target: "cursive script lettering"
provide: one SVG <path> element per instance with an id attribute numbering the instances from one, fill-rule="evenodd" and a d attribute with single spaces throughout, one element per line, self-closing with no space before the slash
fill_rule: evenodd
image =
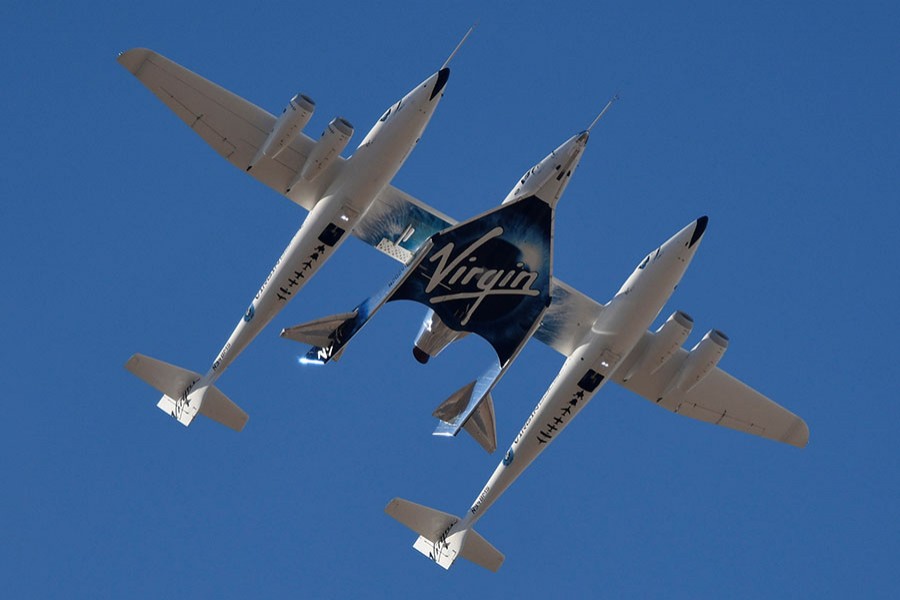
<path id="1" fill-rule="evenodd" d="M 489 231 L 483 236 L 464 249 L 455 257 L 451 259 L 456 245 L 451 241 L 429 258 L 429 262 L 438 262 L 425 288 L 426 293 L 431 293 L 440 286 L 446 287 L 451 293 L 432 296 L 429 301 L 432 304 L 460 300 L 475 300 L 463 316 L 461 324 L 466 325 L 483 301 L 490 296 L 538 296 L 540 291 L 531 287 L 538 279 L 538 273 L 526 270 L 523 262 L 516 263 L 516 269 L 494 269 L 478 266 L 478 256 L 474 253 L 489 241 L 503 234 L 503 228 L 498 226 Z M 453 291 L 451 285 L 470 285 L 474 282 L 476 290 L 466 291 Z"/>

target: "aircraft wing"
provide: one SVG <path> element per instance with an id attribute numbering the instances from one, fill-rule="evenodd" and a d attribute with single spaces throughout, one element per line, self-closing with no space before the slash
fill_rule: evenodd
<path id="1" fill-rule="evenodd" d="M 407 265 L 419 249 L 431 236 L 457 223 L 457 221 L 389 184 L 375 199 L 362 219 L 352 231 L 355 236 L 396 260 Z"/>
<path id="2" fill-rule="evenodd" d="M 585 334 L 585 329 L 591 327 L 603 309 L 603 305 L 558 279 L 554 277 L 551 282 L 551 293 L 552 303 L 544 315 L 541 325 L 535 333 L 534 337 L 567 357 L 575 351 Z"/>
<path id="3" fill-rule="evenodd" d="M 121 54 L 117 60 L 217 152 L 232 164 L 243 171 L 273 128 L 276 118 L 265 110 L 161 55 L 147 48 L 136 48 Z M 363 219 L 354 230 L 354 235 L 405 265 L 430 236 L 458 222 L 390 184 L 378 196 Z M 567 356 L 574 350 L 573 343 L 578 327 L 589 314 L 597 315 L 599 304 L 555 278 L 552 285 L 553 303 L 535 337 Z M 287 186 L 301 169 L 315 142 L 301 132 L 290 146 L 272 160 L 261 161 L 248 173 L 283 196 Z M 307 198 L 289 198 L 309 210 L 313 202 Z"/>
<path id="4" fill-rule="evenodd" d="M 266 139 L 275 124 L 276 117 L 261 108 L 157 53 L 145 48 L 136 48 L 123 53 L 118 58 L 118 62 L 136 77 L 183 121 L 224 158 L 243 171 Z M 301 169 L 315 142 L 301 132 L 294 141 L 274 160 L 267 160 L 256 166 L 249 174 L 282 195 L 296 174 Z M 311 199 L 303 198 L 294 200 L 309 211 L 312 207 Z"/>
<path id="5" fill-rule="evenodd" d="M 277 119 L 265 110 L 146 47 L 122 52 L 117 61 L 136 77 L 183 121 L 224 158 L 243 171 L 266 139 Z M 453 219 L 389 184 L 379 195 L 364 219 L 355 229 L 354 234 L 404 264 L 431 235 L 457 222 Z M 272 160 L 261 161 L 248 173 L 283 196 L 288 185 L 302 167 L 316 142 L 301 132 L 290 146 Z M 310 198 L 288 198 L 310 211 L 315 200 Z M 346 160 L 339 156 L 338 162 L 343 164 Z"/>
<path id="6" fill-rule="evenodd" d="M 243 171 L 273 128 L 276 118 L 265 110 L 161 55 L 147 48 L 136 48 L 120 54 L 117 61 L 136 77 L 183 121 L 226 160 Z M 378 196 L 363 219 L 354 230 L 354 235 L 405 265 L 430 236 L 458 222 L 390 184 Z M 576 325 L 581 314 L 599 310 L 598 304 L 560 281 L 553 280 L 553 304 L 537 337 L 567 356 L 573 351 L 570 340 L 574 338 L 574 330 L 565 319 L 572 317 L 571 324 Z M 290 146 L 272 160 L 261 161 L 248 173 L 283 196 L 288 185 L 303 166 L 315 142 L 301 132 Z M 289 198 L 309 210 L 313 207 L 312 200 L 307 198 Z"/>
<path id="7" fill-rule="evenodd" d="M 642 352 L 654 334 L 648 331 L 613 377 L 616 382 L 652 402 L 677 414 L 800 447 L 806 447 L 810 431 L 802 419 L 719 368 L 715 368 L 687 393 L 678 393 L 661 398 L 673 377 L 677 376 L 679 370 L 690 352 L 681 347 L 656 373 L 650 374 L 646 371 L 640 371 L 626 382 L 622 380 L 622 374 L 628 373 L 631 363 L 640 359 Z"/>

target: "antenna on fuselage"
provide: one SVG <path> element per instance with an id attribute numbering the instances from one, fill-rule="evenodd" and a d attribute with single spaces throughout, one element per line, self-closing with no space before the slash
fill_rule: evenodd
<path id="1" fill-rule="evenodd" d="M 619 99 L 619 95 L 615 94 L 608 102 L 602 110 L 586 130 L 589 133 L 597 123 L 604 115 L 613 104 L 613 103 Z"/>
<path id="2" fill-rule="evenodd" d="M 450 62 L 466 40 L 478 24 L 477 20 L 469 29 L 458 44 L 442 66 L 441 69 L 447 68 Z"/>

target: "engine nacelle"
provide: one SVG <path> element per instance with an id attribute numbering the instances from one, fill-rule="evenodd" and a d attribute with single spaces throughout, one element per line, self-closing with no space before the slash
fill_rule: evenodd
<path id="1" fill-rule="evenodd" d="M 434 311 L 429 310 L 423 322 L 419 333 L 414 343 L 413 354 L 417 361 L 423 364 L 427 363 L 430 357 L 436 356 L 451 343 L 466 336 L 468 332 L 455 331 L 447 326 Z"/>
<path id="2" fill-rule="evenodd" d="M 333 163 L 347 145 L 354 131 L 353 126 L 345 119 L 341 117 L 336 117 L 329 124 L 312 150 L 299 174 L 289 187 L 293 187 L 299 180 L 312 181 Z"/>
<path id="3" fill-rule="evenodd" d="M 645 371 L 651 374 L 656 372 L 671 358 L 687 339 L 693 327 L 693 319 L 687 314 L 681 311 L 675 311 L 659 328 L 642 354 L 635 362 L 623 379 L 627 381 L 636 374 Z"/>
<path id="4" fill-rule="evenodd" d="M 710 330 L 690 352 L 664 395 L 674 392 L 687 393 L 692 389 L 707 375 L 714 369 L 726 351 L 729 341 L 725 334 L 717 330 Z"/>
<path id="5" fill-rule="evenodd" d="M 291 100 L 289 104 L 278 118 L 272 130 L 251 161 L 247 168 L 248 172 L 264 156 L 273 159 L 277 157 L 299 134 L 308 123 L 312 116 L 315 109 L 315 102 L 306 95 L 298 93 Z"/>

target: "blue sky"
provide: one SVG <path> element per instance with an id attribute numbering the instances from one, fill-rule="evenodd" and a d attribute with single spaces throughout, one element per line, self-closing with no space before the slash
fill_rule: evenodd
<path id="1" fill-rule="evenodd" d="M 3 539 L 2 582 L 9 597 L 428 597 L 586 595 L 616 597 L 895 597 L 898 585 L 900 467 L 895 252 L 900 149 L 897 109 L 900 104 L 900 10 L 894 2 L 725 2 L 377 3 L 140 3 L 6 3 L 0 9 L 4 116 L 2 254 L 4 334 Z M 207 368 L 306 213 L 221 160 L 115 61 L 118 51 L 149 46 L 275 113 L 299 90 L 316 99 L 317 111 L 306 131 L 314 136 L 337 114 L 357 125 L 356 142 L 386 108 L 437 68 L 476 18 L 481 25 L 455 59 L 445 96 L 421 143 L 393 183 L 460 219 L 498 204 L 524 170 L 590 122 L 613 92 L 622 97 L 599 125 L 557 213 L 555 275 L 604 303 L 646 253 L 696 217 L 708 213 L 710 226 L 691 268 L 661 318 L 680 308 L 697 321 L 690 345 L 713 326 L 732 338 L 722 366 L 805 418 L 811 429 L 810 447 L 800 450 L 673 416 L 624 390 L 608 387 L 479 523 L 478 531 L 507 555 L 497 575 L 461 561 L 447 574 L 410 549 L 415 535 L 382 513 L 394 495 L 457 513 L 468 507 L 498 462 L 467 437 L 435 439 L 431 412 L 445 397 L 482 371 L 491 355 L 486 343 L 469 337 L 423 368 L 409 353 L 423 313 L 418 304 L 392 303 L 365 329 L 340 362 L 316 369 L 296 366 L 302 347 L 276 337 L 280 328 L 351 308 L 395 273 L 398 265 L 356 241 L 350 242 L 219 380 L 221 389 L 251 414 L 240 435 L 202 419 L 186 430 L 154 408 L 158 394 L 122 368 L 131 353 L 140 352 L 202 372 Z M 494 392 L 500 447 L 506 447 L 562 364 L 562 356 L 533 341 Z"/>

